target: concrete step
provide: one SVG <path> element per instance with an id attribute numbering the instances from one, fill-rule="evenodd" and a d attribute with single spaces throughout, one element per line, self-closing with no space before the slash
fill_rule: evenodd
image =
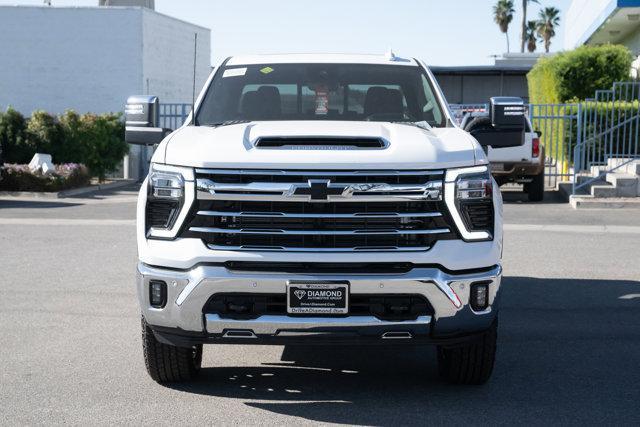
<path id="1" fill-rule="evenodd" d="M 570 206 L 576 209 L 640 209 L 640 198 L 597 198 L 590 195 L 579 195 L 577 196 L 571 196 L 569 200 Z"/>
<path id="2" fill-rule="evenodd" d="M 607 170 L 616 169 L 614 172 L 631 174 L 632 175 L 640 175 L 640 160 L 633 160 L 633 161 L 629 158 L 616 158 L 612 159 L 608 159 L 607 164 Z M 597 168 L 596 166 L 592 168 Z"/>
<path id="3" fill-rule="evenodd" d="M 569 181 L 563 181 L 565 182 L 560 182 L 557 184 L 558 186 L 559 193 L 564 201 L 568 202 L 573 190 L 573 183 Z"/>
<path id="4" fill-rule="evenodd" d="M 616 188 L 617 196 L 620 197 L 636 197 L 640 194 L 638 188 L 638 176 L 622 173 L 608 173 L 606 176 L 606 181 Z"/>
<path id="5" fill-rule="evenodd" d="M 591 166 L 590 169 L 590 175 L 593 177 L 599 176 L 604 174 L 608 170 L 606 166 Z"/>
<path id="6" fill-rule="evenodd" d="M 625 166 L 624 165 L 623 171 L 628 174 L 633 175 L 640 176 L 640 161 L 635 161 Z"/>
<path id="7" fill-rule="evenodd" d="M 586 182 L 593 180 L 597 176 L 585 175 L 578 175 L 577 177 L 577 181 L 578 185 L 580 185 Z M 606 184 L 605 175 L 602 175 L 592 182 L 592 185 L 605 184 Z"/>
<path id="8" fill-rule="evenodd" d="M 617 188 L 609 184 L 607 185 L 590 185 L 590 195 L 597 198 L 609 198 L 618 197 Z"/>
<path id="9" fill-rule="evenodd" d="M 606 168 L 609 170 L 619 167 L 624 164 L 628 163 L 631 159 L 632 158 L 608 158 Z"/>

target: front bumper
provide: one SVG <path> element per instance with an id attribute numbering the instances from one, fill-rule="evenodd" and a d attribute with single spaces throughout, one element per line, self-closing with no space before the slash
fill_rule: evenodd
<path id="1" fill-rule="evenodd" d="M 470 273 L 457 274 L 436 268 L 415 268 L 404 274 L 368 274 L 359 271 L 352 274 L 312 274 L 232 271 L 223 266 L 200 265 L 190 270 L 178 270 L 153 267 L 139 263 L 137 285 L 139 300 L 144 318 L 161 340 L 174 344 L 183 345 L 212 342 L 279 343 L 302 338 L 313 341 L 343 339 L 349 342 L 363 338 L 379 341 L 384 340 L 417 339 L 439 341 L 467 336 L 488 329 L 497 315 L 502 270 L 500 265 Z M 406 321 L 385 321 L 372 316 L 318 317 L 295 317 L 284 315 L 265 315 L 249 320 L 222 319 L 218 314 L 203 313 L 203 308 L 211 296 L 218 293 L 251 293 L 262 294 L 286 293 L 287 282 L 295 280 L 314 281 L 349 281 L 351 294 L 421 295 L 428 300 L 433 309 L 433 314 Z M 474 311 L 469 304 L 470 287 L 473 282 L 489 282 L 489 308 L 480 312 Z M 164 308 L 152 308 L 149 302 L 149 283 L 152 279 L 167 282 L 167 302 Z"/>

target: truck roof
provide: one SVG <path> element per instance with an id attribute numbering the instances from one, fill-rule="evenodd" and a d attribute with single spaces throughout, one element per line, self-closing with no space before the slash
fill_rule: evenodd
<path id="1" fill-rule="evenodd" d="M 278 54 L 256 55 L 244 55 L 231 57 L 226 64 L 228 66 L 251 65 L 262 64 L 287 63 L 337 63 L 360 64 L 401 65 L 399 66 L 416 66 L 417 62 L 411 58 L 401 58 L 394 55 L 391 52 L 385 55 L 345 54 Z"/>

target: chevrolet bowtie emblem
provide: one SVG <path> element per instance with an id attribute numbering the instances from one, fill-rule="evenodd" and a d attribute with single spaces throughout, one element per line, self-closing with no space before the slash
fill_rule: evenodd
<path id="1" fill-rule="evenodd" d="M 296 187 L 296 188 L 292 195 L 309 195 L 311 201 L 318 201 L 322 202 L 328 200 L 329 196 L 336 195 L 341 195 L 345 190 L 344 186 L 338 186 L 332 187 L 330 181 L 331 180 L 308 180 L 308 184 L 306 186 L 302 185 Z"/>

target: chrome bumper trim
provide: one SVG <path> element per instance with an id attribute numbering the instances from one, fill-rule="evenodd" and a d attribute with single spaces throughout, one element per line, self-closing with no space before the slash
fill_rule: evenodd
<path id="1" fill-rule="evenodd" d="M 231 228 L 203 227 L 190 227 L 189 230 L 196 233 L 217 234 L 241 234 L 264 235 L 314 235 L 339 236 L 380 235 L 394 235 L 398 234 L 417 235 L 445 234 L 450 232 L 450 228 L 418 229 L 376 229 L 352 230 L 311 230 L 289 229 L 261 229 L 241 228 L 237 229 Z"/>
<path id="2" fill-rule="evenodd" d="M 427 324 L 433 333 L 442 334 L 470 332 L 488 327 L 496 314 L 502 269 L 499 265 L 487 271 L 464 274 L 450 274 L 436 268 L 416 268 L 406 273 L 396 274 L 369 274 L 357 270 L 350 274 L 316 274 L 261 272 L 241 272 L 229 270 L 221 266 L 198 266 L 191 270 L 174 270 L 138 264 L 138 296 L 143 315 L 150 325 L 159 327 L 176 328 L 191 332 L 220 331 L 226 329 L 253 329 L 252 323 L 259 331 L 262 323 L 268 334 L 282 325 L 288 329 L 295 329 L 299 324 L 314 323 L 314 325 L 302 325 L 301 328 L 328 327 L 342 327 L 339 322 L 374 322 L 357 327 L 379 329 L 380 334 L 390 331 L 417 333 L 414 328 L 421 327 L 427 319 L 421 319 L 418 325 L 406 322 L 399 324 L 360 317 L 356 319 L 346 318 L 316 317 L 311 318 L 288 316 L 269 318 L 262 317 L 256 320 L 237 321 L 216 318 L 214 314 L 204 315 L 203 308 L 211 296 L 217 293 L 248 293 L 263 294 L 286 293 L 286 284 L 292 280 L 349 281 L 351 294 L 405 294 L 420 295 L 428 300 L 434 311 Z M 469 302 L 471 284 L 477 281 L 489 281 L 489 308 L 481 312 L 472 311 Z M 148 287 L 151 280 L 161 280 L 167 283 L 167 305 L 161 309 L 150 307 Z"/>
<path id="3" fill-rule="evenodd" d="M 281 333 L 296 332 L 318 333 L 327 332 L 343 332 L 366 333 L 368 329 L 384 328 L 385 334 L 391 331 L 398 332 L 409 332 L 408 327 L 413 331 L 419 330 L 424 334 L 428 333 L 431 320 L 431 316 L 418 316 L 416 320 L 406 321 L 385 321 L 372 316 L 351 316 L 339 318 L 323 317 L 293 317 L 274 315 L 264 315 L 255 319 L 245 320 L 224 319 L 216 314 L 205 314 L 206 331 L 210 334 L 221 334 L 233 331 L 251 332 L 256 335 L 277 335 Z"/>

